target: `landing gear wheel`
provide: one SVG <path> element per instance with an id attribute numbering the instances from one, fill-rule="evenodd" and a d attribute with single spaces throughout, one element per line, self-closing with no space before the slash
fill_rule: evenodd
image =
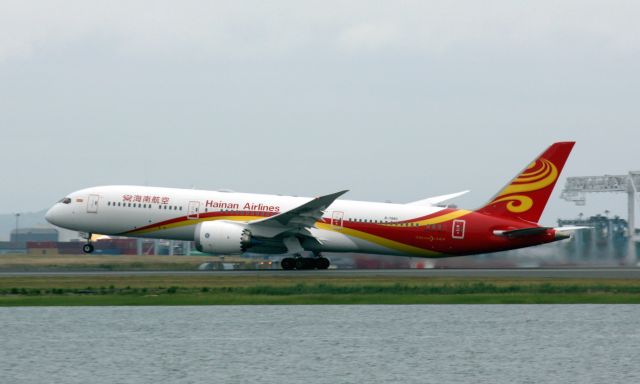
<path id="1" fill-rule="evenodd" d="M 309 268 L 308 267 L 309 263 L 306 261 L 309 259 L 300 257 L 295 259 L 295 269 L 298 270 L 311 269 Z"/>
<path id="2" fill-rule="evenodd" d="M 88 243 L 83 246 L 83 252 L 85 253 L 89 253 L 89 254 L 93 252 L 94 250 L 94 246 L 92 244 Z"/>
<path id="3" fill-rule="evenodd" d="M 320 257 L 320 258 L 315 259 L 315 264 L 317 269 L 321 270 L 325 270 L 329 268 L 330 264 L 330 260 L 324 257 Z"/>
<path id="4" fill-rule="evenodd" d="M 281 266 L 283 270 L 292 270 L 295 268 L 296 264 L 295 260 L 294 258 L 286 257 L 288 258 L 283 258 L 281 261 Z"/>
<path id="5" fill-rule="evenodd" d="M 321 261 L 320 262 L 320 258 L 304 258 L 300 257 L 295 259 L 295 268 L 298 270 L 305 270 L 324 269 L 325 264 L 328 269 L 328 264 L 326 264 Z"/>
<path id="6" fill-rule="evenodd" d="M 322 257 L 316 257 L 312 258 L 306 257 L 287 257 L 282 259 L 280 263 L 283 270 L 301 270 L 328 269 L 330 265 L 330 261 L 326 258 Z"/>

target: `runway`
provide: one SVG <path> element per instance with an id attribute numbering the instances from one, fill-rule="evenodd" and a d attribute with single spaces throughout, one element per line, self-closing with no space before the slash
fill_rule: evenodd
<path id="1" fill-rule="evenodd" d="M 47 276 L 53 277 L 108 276 L 118 277 L 123 276 L 229 276 L 245 277 L 254 276 L 275 277 L 279 276 L 300 277 L 308 276 L 313 277 L 324 276 L 334 278 L 364 277 L 417 278 L 421 277 L 500 278 L 573 278 L 580 279 L 584 278 L 595 279 L 640 279 L 640 268 L 518 268 L 516 269 L 380 269 L 374 270 L 370 269 L 316 270 L 303 271 L 261 270 L 203 271 L 80 271 L 58 272 L 0 272 L 0 278 L 7 277 L 24 277 Z"/>

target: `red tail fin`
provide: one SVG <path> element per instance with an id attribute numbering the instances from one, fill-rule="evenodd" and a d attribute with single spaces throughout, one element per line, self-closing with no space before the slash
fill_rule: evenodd
<path id="1" fill-rule="evenodd" d="M 548 200 L 575 142 L 559 142 L 552 145 L 541 155 L 506 186 L 485 206 L 476 212 L 484 214 L 519 219 L 537 223 L 546 205 Z"/>

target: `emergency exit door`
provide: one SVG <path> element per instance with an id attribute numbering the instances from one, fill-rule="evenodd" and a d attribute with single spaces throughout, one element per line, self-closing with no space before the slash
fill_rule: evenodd
<path id="1" fill-rule="evenodd" d="M 455 220 L 453 221 L 452 232 L 452 238 L 455 239 L 464 239 L 465 234 L 465 230 L 466 224 L 465 220 Z"/>

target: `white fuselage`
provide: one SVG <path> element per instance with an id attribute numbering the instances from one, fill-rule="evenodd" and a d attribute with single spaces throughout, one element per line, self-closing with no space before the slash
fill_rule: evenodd
<path id="1" fill-rule="evenodd" d="M 285 212 L 307 202 L 313 198 L 272 195 L 138 186 L 104 186 L 79 190 L 68 195 L 69 203 L 59 202 L 47 212 L 47 220 L 58 226 L 79 231 L 98 234 L 193 241 L 196 225 L 204 221 L 219 220 L 230 220 L 241 223 L 248 223 Z M 317 241 L 303 245 L 309 250 L 335 252 L 363 252 L 394 255 L 407 254 L 407 251 L 355 236 L 350 236 L 347 230 L 342 231 L 342 223 L 346 221 L 359 223 L 393 223 L 433 214 L 444 209 L 440 207 L 342 200 L 336 200 L 325 210 L 321 221 L 329 223 L 310 228 Z"/>

